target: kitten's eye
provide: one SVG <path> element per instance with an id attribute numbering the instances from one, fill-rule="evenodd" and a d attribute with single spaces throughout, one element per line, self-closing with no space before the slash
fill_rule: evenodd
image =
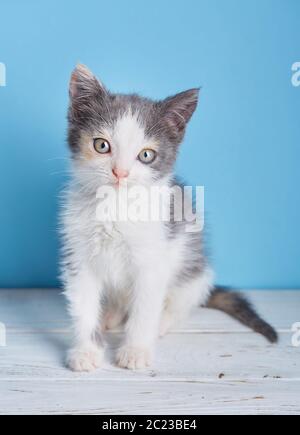
<path id="1" fill-rule="evenodd" d="M 143 149 L 138 156 L 138 159 L 143 163 L 148 164 L 152 163 L 155 159 L 157 154 L 154 150 L 150 149 Z"/>
<path id="2" fill-rule="evenodd" d="M 100 138 L 96 138 L 95 140 L 94 138 L 94 148 L 98 153 L 102 154 L 106 154 L 110 152 L 111 150 L 110 144 L 104 139 Z"/>

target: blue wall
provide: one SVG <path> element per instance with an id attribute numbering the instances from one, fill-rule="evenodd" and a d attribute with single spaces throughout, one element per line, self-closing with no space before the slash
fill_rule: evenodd
<path id="1" fill-rule="evenodd" d="M 1 147 L 0 170 L 0 287 L 53 286 L 57 284 L 58 239 L 56 234 L 58 193 L 64 181 L 67 166 L 66 127 L 67 89 L 70 72 L 78 61 L 87 64 L 114 91 L 138 91 L 151 97 L 162 97 L 193 86 L 203 85 L 200 108 L 192 121 L 177 169 L 190 183 L 205 185 L 208 238 L 211 256 L 216 269 L 219 282 L 238 286 L 263 288 L 300 287 L 300 208 L 299 204 L 300 124 L 300 89 L 291 85 L 291 65 L 300 59 L 300 0 L 160 0 L 142 1 L 138 0 L 34 1 L 10 0 L 0 4 L 0 61 L 7 65 L 7 87 L 0 87 L 0 141 Z"/>

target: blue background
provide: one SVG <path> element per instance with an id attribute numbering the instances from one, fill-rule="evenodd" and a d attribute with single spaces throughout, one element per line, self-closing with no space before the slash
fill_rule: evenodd
<path id="1" fill-rule="evenodd" d="M 71 70 L 78 61 L 87 64 L 112 90 L 126 92 L 137 91 L 156 99 L 195 86 L 203 86 L 200 106 L 191 123 L 178 164 L 178 172 L 191 184 L 205 185 L 206 191 L 206 223 L 211 257 L 217 272 L 218 282 L 249 288 L 300 288 L 300 210 L 299 201 L 300 89 L 291 85 L 291 65 L 300 60 L 299 29 L 300 0 L 160 0 L 60 1 L 59 0 L 0 1 L 0 60 L 7 66 L 7 87 L 0 87 L 0 137 L 1 147 L 0 170 L 0 287 L 32 287 L 57 285 L 58 238 L 57 229 L 58 193 L 66 178 L 68 152 L 66 144 L 66 112 L 68 100 L 68 83 Z"/>

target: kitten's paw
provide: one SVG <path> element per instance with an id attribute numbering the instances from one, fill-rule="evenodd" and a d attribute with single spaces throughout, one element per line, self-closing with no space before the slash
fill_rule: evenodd
<path id="1" fill-rule="evenodd" d="M 67 355 L 66 363 L 69 368 L 74 371 L 79 372 L 89 372 L 101 367 L 103 360 L 103 349 L 94 346 L 83 348 L 75 348 L 70 350 Z"/>
<path id="2" fill-rule="evenodd" d="M 136 347 L 124 346 L 117 351 L 117 358 L 116 358 L 118 366 L 124 368 L 133 370 L 138 369 L 143 369 L 147 367 L 151 364 L 152 356 L 152 352 L 148 349 Z"/>

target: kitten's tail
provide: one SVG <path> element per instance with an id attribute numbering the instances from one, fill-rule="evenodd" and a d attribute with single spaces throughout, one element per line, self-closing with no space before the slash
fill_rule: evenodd
<path id="1" fill-rule="evenodd" d="M 226 313 L 251 329 L 267 338 L 272 343 L 276 343 L 278 340 L 278 335 L 274 328 L 262 319 L 257 313 L 249 301 L 243 296 L 240 293 L 234 292 L 222 287 L 215 287 L 211 294 L 209 299 L 205 306 L 208 308 L 213 308 L 222 311 Z"/>

